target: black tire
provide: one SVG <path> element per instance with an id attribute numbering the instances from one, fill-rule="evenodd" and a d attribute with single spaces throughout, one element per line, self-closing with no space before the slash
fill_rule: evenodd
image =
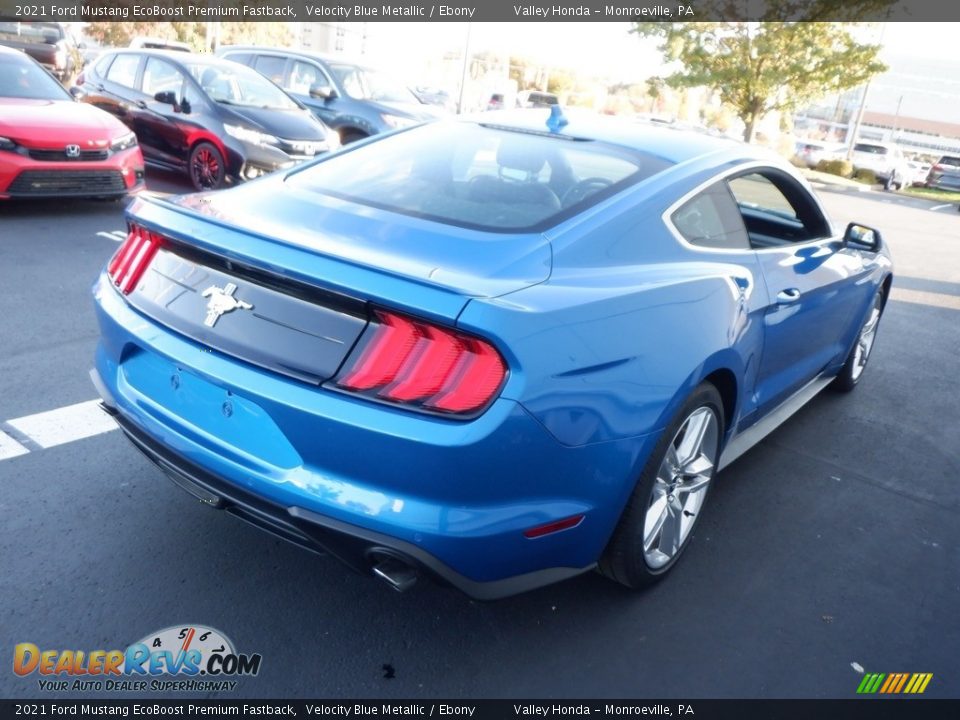
<path id="1" fill-rule="evenodd" d="M 194 188 L 199 191 L 220 189 L 224 185 L 226 178 L 226 164 L 223 156 L 217 147 L 211 143 L 205 141 L 197 144 L 192 148 L 188 162 L 188 172 Z"/>
<path id="2" fill-rule="evenodd" d="M 361 131 L 344 129 L 340 132 L 341 140 L 341 144 L 345 145 L 367 138 L 367 134 Z"/>
<path id="3" fill-rule="evenodd" d="M 829 387 L 840 392 L 849 392 L 853 390 L 861 379 L 872 352 L 879 323 L 881 319 L 884 306 L 884 291 L 881 287 L 876 294 L 872 305 L 858 333 L 857 339 L 848 356 L 842 369 Z M 865 334 L 871 332 L 871 323 L 873 323 L 872 336 L 866 349 L 866 356 L 863 355 Z"/>
<path id="4" fill-rule="evenodd" d="M 710 483 L 715 475 L 724 433 L 724 420 L 722 400 L 716 388 L 711 383 L 704 383 L 697 387 L 670 422 L 651 454 L 631 495 L 615 530 L 598 564 L 599 571 L 609 578 L 630 588 L 646 587 L 659 581 L 672 569 L 689 543 L 704 506 Z M 667 457 L 668 450 L 682 444 L 681 427 L 702 409 L 707 409 L 715 422 L 715 440 L 712 444 L 712 467 L 696 513 L 688 515 L 685 509 L 683 515 L 694 519 L 673 553 L 661 566 L 653 567 L 647 560 L 648 551 L 644 547 L 644 534 L 647 515 L 655 503 L 654 484 L 661 484 L 657 477 Z M 674 494 L 666 498 L 680 497 L 681 489 L 671 489 Z"/>

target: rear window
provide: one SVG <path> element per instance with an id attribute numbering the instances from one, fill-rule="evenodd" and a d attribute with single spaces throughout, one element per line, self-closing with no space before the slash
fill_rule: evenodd
<path id="1" fill-rule="evenodd" d="M 882 146 L 871 144 L 861 143 L 857 143 L 854 148 L 855 151 L 873 154 L 882 155 L 888 154 L 888 148 Z"/>
<path id="2" fill-rule="evenodd" d="M 939 161 L 937 164 L 944 165 L 948 165 L 954 167 L 960 168 L 960 157 L 944 156 Z"/>
<path id="3" fill-rule="evenodd" d="M 541 230 L 575 214 L 630 185 L 655 174 L 671 165 L 663 158 L 595 142 L 453 121 L 416 128 L 340 153 L 290 176 L 287 181 L 295 186 L 374 207 L 451 224 L 496 232 Z"/>
<path id="4" fill-rule="evenodd" d="M 0 39 L 17 40 L 27 43 L 37 43 L 56 42 L 64 37 L 64 30 L 59 24 L 53 23 L 31 22 L 0 22 Z"/>

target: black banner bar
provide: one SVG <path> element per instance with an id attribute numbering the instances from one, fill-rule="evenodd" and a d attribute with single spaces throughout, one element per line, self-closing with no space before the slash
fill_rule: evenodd
<path id="1" fill-rule="evenodd" d="M 448 22 L 478 21 L 482 22 L 686 21 L 942 21 L 960 20 L 960 3 L 918 0 L 488 0 L 433 2 L 350 0 L 91 0 L 0 0 L 0 17 L 30 21 L 285 21 L 308 22 L 346 21 L 379 22 L 411 21 Z"/>
<path id="2" fill-rule="evenodd" d="M 246 717 L 269 718 L 314 717 L 356 720 L 366 719 L 413 720 L 419 718 L 433 718 L 437 720 L 569 720 L 573 718 L 688 718 L 698 720 L 811 720 L 882 720 L 900 718 L 923 720 L 960 717 L 960 700 L 939 700 L 918 698 L 907 699 L 803 700 L 398 700 L 149 700 L 0 700 L 0 718 L 134 717 L 147 718 Z"/>

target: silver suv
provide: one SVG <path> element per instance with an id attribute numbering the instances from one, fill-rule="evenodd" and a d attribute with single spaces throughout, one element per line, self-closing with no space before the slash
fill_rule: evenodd
<path id="1" fill-rule="evenodd" d="M 926 180 L 927 187 L 960 192 L 960 156 L 943 156 L 932 166 Z"/>

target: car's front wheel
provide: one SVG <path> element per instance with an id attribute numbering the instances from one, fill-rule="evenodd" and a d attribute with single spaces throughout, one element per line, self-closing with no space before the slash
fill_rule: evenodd
<path id="1" fill-rule="evenodd" d="M 647 463 L 599 564 L 600 572 L 631 589 L 646 586 L 660 580 L 675 564 L 686 547 L 702 512 L 711 481 L 716 472 L 724 429 L 722 403 L 719 393 L 711 383 L 702 383 L 690 396 L 668 425 Z"/>
<path id="2" fill-rule="evenodd" d="M 216 146 L 208 142 L 199 142 L 191 151 L 189 161 L 190 178 L 195 189 L 199 191 L 219 189 L 224 183 L 226 176 L 226 170 L 224 158 Z"/>
<path id="3" fill-rule="evenodd" d="M 857 385 L 861 378 L 874 346 L 879 323 L 882 315 L 884 304 L 884 293 L 882 289 L 877 292 L 870 310 L 865 321 L 860 330 L 857 340 L 840 372 L 832 384 L 833 388 L 842 392 L 849 392 Z"/>

